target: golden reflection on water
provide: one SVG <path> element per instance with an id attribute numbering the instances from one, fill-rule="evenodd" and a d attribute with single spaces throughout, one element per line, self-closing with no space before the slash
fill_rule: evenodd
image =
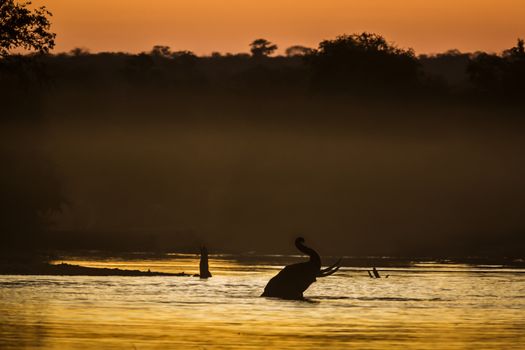
<path id="1" fill-rule="evenodd" d="M 76 258 L 52 261 L 51 264 L 57 264 L 64 263 L 99 268 L 117 268 L 121 269 L 162 272 L 175 273 L 183 272 L 189 274 L 195 274 L 199 273 L 199 261 L 200 257 L 198 255 L 184 254 L 177 254 L 176 258 L 170 259 L 151 259 L 129 260 L 112 258 L 103 260 L 99 260 Z M 234 260 L 215 258 L 210 259 L 210 269 L 219 273 L 228 275 L 241 273 L 250 268 L 238 263 Z"/>
<path id="2" fill-rule="evenodd" d="M 219 348 L 223 349 L 286 348 L 317 349 L 322 348 L 353 349 L 523 349 L 525 342 L 525 275 L 522 270 L 478 269 L 466 266 L 431 269 L 425 266 L 408 269 L 391 269 L 389 279 L 371 280 L 362 269 L 343 268 L 340 273 L 318 281 L 306 293 L 312 302 L 282 301 L 258 297 L 267 281 L 279 267 L 243 264 L 229 259 L 211 258 L 210 264 L 214 277 L 208 280 L 189 277 L 132 277 L 0 276 L 0 348 L 69 349 L 196 349 Z M 198 259 L 190 256 L 183 259 L 156 260 L 83 260 L 87 266 L 125 268 L 171 272 L 197 273 Z M 80 263 L 78 259 L 67 262 Z"/>

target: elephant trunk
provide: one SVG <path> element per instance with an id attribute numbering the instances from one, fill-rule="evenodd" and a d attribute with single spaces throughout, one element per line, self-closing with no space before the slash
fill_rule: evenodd
<path id="1" fill-rule="evenodd" d="M 321 260 L 319 254 L 313 249 L 304 245 L 304 238 L 300 237 L 295 240 L 295 244 L 298 250 L 304 253 L 310 257 L 310 263 L 312 263 L 319 271 L 321 267 Z"/>

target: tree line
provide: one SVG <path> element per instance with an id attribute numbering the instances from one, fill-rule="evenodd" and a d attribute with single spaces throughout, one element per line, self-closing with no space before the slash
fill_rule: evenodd
<path id="1" fill-rule="evenodd" d="M 476 98 L 480 101 L 490 100 L 508 104 L 517 104 L 525 91 L 525 56 L 523 40 L 518 38 L 517 44 L 500 54 L 494 54 L 482 52 L 464 53 L 454 50 L 432 56 L 424 55 L 416 56 L 413 50 L 399 48 L 379 34 L 365 33 L 338 36 L 334 39 L 322 41 L 317 49 L 295 46 L 287 49 L 287 56 L 271 56 L 278 46 L 264 39 L 258 39 L 251 43 L 251 54 L 225 54 L 215 53 L 209 56 L 198 56 L 189 51 L 173 51 L 167 46 L 155 46 L 150 51 L 137 54 L 121 53 L 102 53 L 90 54 L 86 49 L 75 49 L 68 53 L 17 55 L 4 56 L 0 62 L 0 80 L 6 103 L 18 100 L 13 91 L 39 90 L 43 84 L 49 84 L 57 89 L 118 86 L 130 89 L 164 89 L 177 91 L 183 94 L 232 93 L 251 93 L 269 95 L 273 93 L 295 95 L 316 94 L 320 96 L 381 97 L 395 97 L 403 95 L 409 98 L 431 97 Z"/>
<path id="2" fill-rule="evenodd" d="M 273 56 L 279 46 L 263 38 L 256 39 L 249 44 L 250 53 L 224 54 L 216 52 L 208 56 L 198 56 L 188 50 L 172 51 L 169 46 L 155 45 L 150 51 L 137 54 L 110 52 L 91 54 L 86 49 L 76 48 L 67 53 L 49 54 L 55 44 L 55 34 L 51 31 L 49 18 L 51 14 L 44 6 L 30 11 L 28 4 L 7 0 L 0 5 L 0 78 L 5 106 L 15 103 L 22 96 L 15 96 L 17 91 L 30 91 L 36 97 L 51 86 L 56 89 L 118 87 L 129 89 L 160 89 L 176 91 L 181 94 L 220 94 L 225 92 L 262 95 L 283 94 L 298 96 L 308 95 L 385 98 L 403 95 L 408 98 L 433 97 L 458 97 L 483 101 L 490 100 L 508 104 L 518 103 L 525 90 L 525 52 L 523 39 L 518 39 L 516 45 L 498 54 L 481 52 L 465 53 L 454 50 L 432 56 L 424 55 L 417 56 L 413 50 L 400 48 L 380 35 L 366 32 L 340 36 L 320 42 L 316 49 L 297 45 L 287 48 L 284 56 Z M 35 53 L 22 55 L 12 53 L 18 47 Z"/>

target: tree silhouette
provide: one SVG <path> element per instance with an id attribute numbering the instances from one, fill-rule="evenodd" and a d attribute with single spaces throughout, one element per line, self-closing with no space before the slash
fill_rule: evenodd
<path id="1" fill-rule="evenodd" d="M 295 46 L 288 47 L 285 51 L 286 57 L 302 56 L 306 56 L 311 54 L 315 51 L 314 49 L 299 45 L 293 45 Z"/>
<path id="2" fill-rule="evenodd" d="M 504 52 L 504 56 L 506 63 L 503 78 L 503 95 L 508 97 L 517 101 L 522 101 L 525 90 L 525 44 L 523 39 L 518 39 L 516 46 Z M 506 57 L 505 53 L 509 53 Z"/>
<path id="3" fill-rule="evenodd" d="M 88 56 L 90 53 L 88 49 L 84 48 L 76 47 L 69 51 L 69 54 L 72 56 L 78 57 L 83 56 Z"/>
<path id="4" fill-rule="evenodd" d="M 519 38 L 518 37 L 516 46 L 503 52 L 503 56 L 508 58 L 515 59 L 521 59 L 521 60 L 525 59 L 525 42 L 523 39 Z"/>
<path id="5" fill-rule="evenodd" d="M 489 54 L 485 53 L 477 53 L 471 57 L 467 70 L 471 82 L 474 86 L 477 92 L 493 98 L 515 99 L 517 101 L 522 100 L 523 93 L 525 92 L 525 44 L 523 39 L 518 39 L 516 46 L 504 51 L 502 55 Z"/>
<path id="6" fill-rule="evenodd" d="M 502 81 L 502 77 L 504 73 L 504 69 L 505 63 L 503 58 L 497 55 L 482 52 L 480 53 L 476 53 L 472 56 L 467 68 L 467 71 L 470 81 L 479 92 L 485 93 L 498 91 L 501 89 Z"/>
<path id="7" fill-rule="evenodd" d="M 55 46 L 54 40 L 55 34 L 50 32 L 50 23 L 48 17 L 53 15 L 44 7 L 40 7 L 33 10 L 27 8 L 32 2 L 17 3 L 13 0 L 3 0 L 0 4 L 0 57 L 6 57 L 12 49 L 21 48 L 28 50 L 34 50 L 40 53 L 46 53 Z"/>
<path id="8" fill-rule="evenodd" d="M 433 88 L 438 88 L 438 86 L 446 90 L 451 88 L 453 86 L 456 88 L 460 86 L 465 88 L 468 81 L 468 76 L 466 70 L 471 58 L 471 54 L 462 52 L 456 49 L 452 49 L 445 52 L 431 55 L 422 54 L 417 57 L 426 76 L 424 77 L 426 84 L 432 84 Z"/>
<path id="9" fill-rule="evenodd" d="M 159 45 L 154 45 L 150 53 L 152 56 L 163 57 L 170 57 L 172 54 L 171 48 L 169 46 Z"/>
<path id="10" fill-rule="evenodd" d="M 252 54 L 253 57 L 266 57 L 270 55 L 276 50 L 277 50 L 278 46 L 272 43 L 265 39 L 255 39 L 250 45 L 250 50 Z"/>
<path id="11" fill-rule="evenodd" d="M 419 64 L 412 50 L 401 49 L 389 43 L 380 35 L 365 32 L 360 34 L 345 35 L 339 36 L 335 39 L 322 41 L 319 45 L 319 49 L 309 58 L 312 68 L 314 87 L 325 90 L 338 91 L 369 92 L 383 90 L 387 91 L 394 87 L 397 89 L 413 87 L 418 81 L 419 69 Z"/>

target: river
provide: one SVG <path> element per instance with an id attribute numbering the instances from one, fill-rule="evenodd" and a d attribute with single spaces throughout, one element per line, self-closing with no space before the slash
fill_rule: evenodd
<path id="1" fill-rule="evenodd" d="M 317 280 L 305 294 L 309 301 L 286 301 L 259 297 L 266 283 L 281 267 L 272 257 L 244 260 L 221 256 L 210 256 L 210 268 L 214 276 L 207 280 L 189 277 L 0 276 L 0 349 L 322 349 L 525 349 L 525 269 L 488 266 L 419 262 L 400 267 L 379 267 L 380 272 L 390 278 L 370 279 L 364 267 L 345 266 L 335 275 Z M 63 261 L 98 267 L 113 267 L 172 272 L 197 272 L 198 260 L 195 256 L 172 255 L 162 259 L 90 259 L 72 258 Z"/>

